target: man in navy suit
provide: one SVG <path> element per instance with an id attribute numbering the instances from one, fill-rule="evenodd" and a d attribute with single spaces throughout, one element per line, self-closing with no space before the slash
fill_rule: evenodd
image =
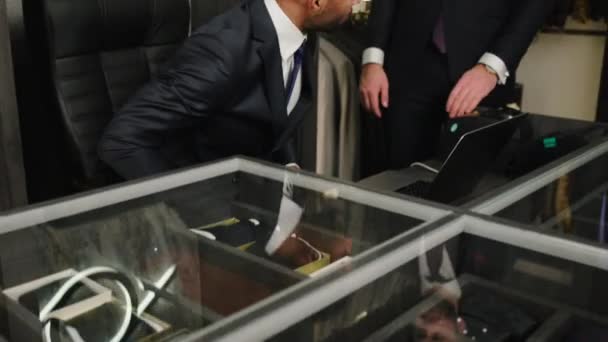
<path id="1" fill-rule="evenodd" d="M 514 85 L 513 75 L 533 39 L 553 7 L 554 0 L 373 0 L 368 47 L 364 52 L 360 90 L 364 107 L 382 119 L 386 132 L 388 152 L 388 167 L 396 169 L 407 167 L 412 163 L 432 157 L 442 124 L 448 116 L 455 118 L 469 114 L 497 88 L 502 88 L 503 92 Z"/>
<path id="2" fill-rule="evenodd" d="M 195 31 L 165 69 L 139 92 L 118 112 L 105 131 L 99 146 L 100 157 L 122 176 L 129 179 L 150 175 L 179 167 L 240 154 L 285 164 L 297 163 L 293 136 L 306 113 L 311 111 L 315 89 L 315 73 L 316 39 L 314 31 L 334 27 L 348 19 L 352 6 L 357 0 L 243 0 L 240 4 Z"/>

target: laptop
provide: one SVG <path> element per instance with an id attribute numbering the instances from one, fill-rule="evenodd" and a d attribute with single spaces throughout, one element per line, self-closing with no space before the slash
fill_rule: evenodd
<path id="1" fill-rule="evenodd" d="M 432 182 L 422 181 L 416 181 L 396 191 L 400 193 L 444 203 L 451 203 L 470 194 L 479 183 L 483 176 L 492 165 L 500 153 L 510 140 L 522 121 L 528 114 L 521 113 L 470 131 L 461 136 L 439 169 Z"/>

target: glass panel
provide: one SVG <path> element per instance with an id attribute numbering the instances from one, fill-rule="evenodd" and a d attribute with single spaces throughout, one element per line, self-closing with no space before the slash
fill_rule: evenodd
<path id="1" fill-rule="evenodd" d="M 364 204 L 342 199 L 334 192 L 319 192 L 297 186 L 288 180 L 281 182 L 243 172 L 235 172 L 190 185 L 40 224 L 0 235 L 0 336 L 12 341 L 52 341 L 83 339 L 89 341 L 168 339 L 201 329 L 313 276 L 316 272 L 349 263 L 350 259 L 383 242 L 420 225 L 423 221 Z"/>
<path id="2" fill-rule="evenodd" d="M 429 251 L 425 246 L 431 244 L 434 238 L 425 239 L 432 233 L 408 247 L 420 251 L 417 258 L 272 338 L 277 341 L 305 336 L 305 340 L 316 341 L 501 341 L 604 341 L 608 335 L 608 308 L 605 304 L 608 299 L 605 289 L 608 284 L 608 272 L 600 269 L 518 247 L 514 242 L 498 242 L 467 233 L 454 234 Z M 505 227 L 517 235 L 518 230 Z"/>
<path id="3" fill-rule="evenodd" d="M 607 243 L 608 233 L 606 229 L 606 193 L 608 189 L 608 155 L 604 155 L 561 177 L 528 196 L 497 213 L 496 216 L 523 223 L 536 226 L 540 229 L 556 231 L 580 237 L 602 243 Z"/>

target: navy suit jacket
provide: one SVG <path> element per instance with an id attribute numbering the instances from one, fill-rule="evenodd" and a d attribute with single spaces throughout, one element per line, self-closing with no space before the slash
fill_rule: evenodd
<path id="1" fill-rule="evenodd" d="M 522 58 L 553 7 L 556 0 L 374 0 L 370 20 L 370 34 L 368 45 L 380 48 L 387 52 L 386 68 L 390 76 L 397 80 L 406 77 L 413 70 L 421 67 L 424 50 L 431 40 L 432 34 L 439 17 L 443 16 L 448 52 L 448 61 L 451 81 L 455 82 L 468 70 L 474 66 L 485 52 L 493 53 L 502 59 L 511 73 L 515 72 Z"/>
<path id="2" fill-rule="evenodd" d="M 154 79 L 135 94 L 115 116 L 105 131 L 99 146 L 100 157 L 122 176 L 129 179 L 145 176 L 179 167 L 237 155 L 243 155 L 281 163 L 297 162 L 292 138 L 305 115 L 311 112 L 314 97 L 317 42 L 314 34 L 309 34 L 303 68 L 303 85 L 300 101 L 288 117 L 280 53 L 277 35 L 263 0 L 243 0 L 239 5 L 193 32 L 168 65 Z"/>

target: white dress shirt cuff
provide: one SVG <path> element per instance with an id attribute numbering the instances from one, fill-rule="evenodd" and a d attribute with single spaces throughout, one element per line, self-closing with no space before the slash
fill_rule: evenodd
<path id="1" fill-rule="evenodd" d="M 373 47 L 371 47 L 364 50 L 362 60 L 362 65 L 369 64 L 375 64 L 384 65 L 385 54 L 383 50 L 379 48 Z"/>
<path id="2" fill-rule="evenodd" d="M 495 71 L 498 77 L 498 84 L 504 85 L 510 75 L 506 65 L 503 60 L 499 57 L 491 53 L 485 53 L 480 59 L 478 63 L 483 64 Z"/>

